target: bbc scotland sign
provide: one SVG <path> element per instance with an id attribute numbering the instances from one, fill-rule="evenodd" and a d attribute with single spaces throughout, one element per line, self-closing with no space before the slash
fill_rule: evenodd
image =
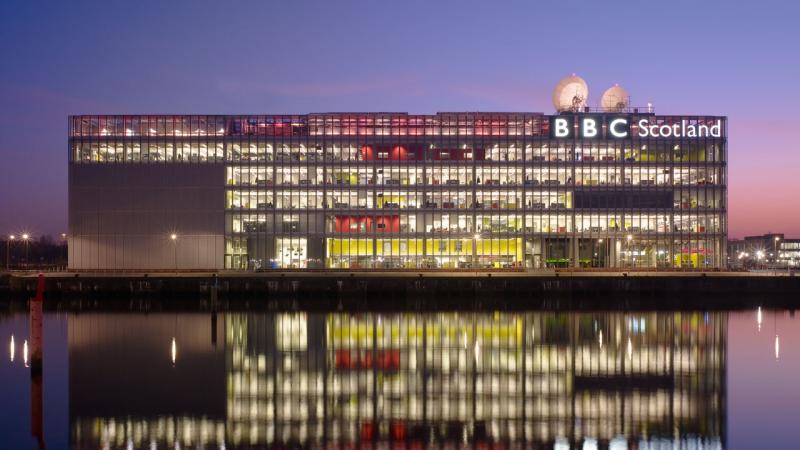
<path id="1" fill-rule="evenodd" d="M 634 118 L 629 115 L 582 115 L 568 115 L 550 116 L 550 137 L 556 139 L 568 139 L 572 138 L 587 139 L 603 138 L 608 139 L 647 138 L 717 138 L 722 137 L 722 119 L 716 119 L 712 124 L 699 124 L 683 119 L 675 123 L 658 123 L 656 116 L 641 118 L 633 124 Z"/>

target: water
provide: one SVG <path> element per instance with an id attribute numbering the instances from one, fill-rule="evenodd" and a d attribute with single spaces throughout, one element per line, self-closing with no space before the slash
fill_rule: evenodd
<path id="1" fill-rule="evenodd" d="M 44 314 L 41 377 L 34 368 L 31 321 L 26 311 L 0 314 L 0 334 L 5 354 L 0 364 L 0 449 L 36 449 L 40 442 L 49 449 L 137 449 L 332 448 L 389 450 L 434 448 L 528 449 L 798 448 L 796 419 L 800 410 L 800 327 L 792 312 L 765 310 L 761 311 L 619 312 L 530 312 L 280 313 L 230 312 L 217 313 L 53 312 Z"/>

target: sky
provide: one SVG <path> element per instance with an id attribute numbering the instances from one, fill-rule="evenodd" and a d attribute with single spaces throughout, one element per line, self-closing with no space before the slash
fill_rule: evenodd
<path id="1" fill-rule="evenodd" d="M 257 114 L 344 111 L 395 111 L 417 113 L 444 111 L 524 111 L 553 113 L 549 94 L 560 78 L 575 72 L 589 83 L 589 105 L 596 104 L 602 91 L 616 82 L 628 89 L 634 106 L 652 102 L 658 114 L 724 115 L 729 117 L 729 237 L 778 232 L 800 239 L 800 145 L 795 137 L 800 103 L 799 2 L 752 2 L 680 1 L 660 2 L 400 1 L 268 2 L 170 1 L 40 2 L 5 0 L 0 15 L 0 186 L 0 233 L 28 231 L 34 236 L 67 232 L 67 116 L 71 114 Z"/>

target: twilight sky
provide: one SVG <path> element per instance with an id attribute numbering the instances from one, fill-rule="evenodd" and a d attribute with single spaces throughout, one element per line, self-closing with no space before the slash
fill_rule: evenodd
<path id="1" fill-rule="evenodd" d="M 420 114 L 441 111 L 531 111 L 551 113 L 550 91 L 560 78 L 575 71 L 588 81 L 593 106 L 604 89 L 616 82 L 629 89 L 634 106 L 652 102 L 659 114 L 708 114 L 729 116 L 729 204 L 731 237 L 774 231 L 800 238 L 800 145 L 796 138 L 800 105 L 799 2 L 750 1 L 590 2 L 411 1 L 243 2 L 195 1 L 79 2 L 5 0 L 0 15 L 0 200 L 0 233 L 28 231 L 35 235 L 67 232 L 67 118 L 68 114 L 227 113 L 299 113 L 337 111 L 400 111 Z"/>

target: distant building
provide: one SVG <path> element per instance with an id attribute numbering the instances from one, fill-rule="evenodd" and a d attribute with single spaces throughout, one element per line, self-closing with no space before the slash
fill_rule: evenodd
<path id="1" fill-rule="evenodd" d="M 754 268 L 795 267 L 800 266 L 800 239 L 786 239 L 783 233 L 768 233 L 760 236 L 748 236 L 743 239 L 728 241 L 728 250 L 729 268 Z"/>
<path id="2" fill-rule="evenodd" d="M 784 267 L 795 268 L 800 267 L 800 239 L 785 239 L 780 242 L 778 258 L 778 265 Z"/>

